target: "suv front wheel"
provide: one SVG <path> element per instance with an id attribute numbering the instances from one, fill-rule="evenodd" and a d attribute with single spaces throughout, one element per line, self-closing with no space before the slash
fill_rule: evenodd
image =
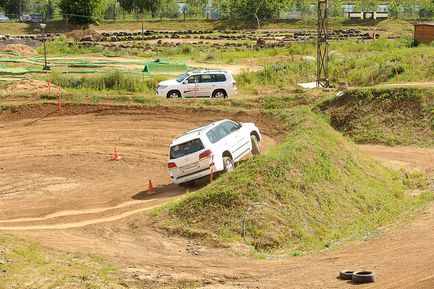
<path id="1" fill-rule="evenodd" d="M 180 98 L 181 96 L 180 92 L 175 90 L 171 90 L 173 91 L 169 91 L 167 95 L 167 98 Z"/>
<path id="2" fill-rule="evenodd" d="M 213 98 L 227 98 L 227 93 L 223 90 L 217 90 L 213 92 L 212 97 Z"/>

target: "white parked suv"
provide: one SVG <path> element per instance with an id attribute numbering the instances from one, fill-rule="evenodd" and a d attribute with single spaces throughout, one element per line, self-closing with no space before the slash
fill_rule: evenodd
<path id="1" fill-rule="evenodd" d="M 160 82 L 157 87 L 157 94 L 162 97 L 168 98 L 193 97 L 203 97 L 222 98 L 226 98 L 237 94 L 237 87 L 232 75 L 228 70 L 202 70 L 200 71 L 192 71 L 184 74 L 176 80 L 169 80 Z"/>
<path id="2" fill-rule="evenodd" d="M 181 136 L 174 139 L 170 145 L 168 167 L 170 171 L 170 176 L 173 182 L 182 186 L 190 186 L 195 180 L 205 176 L 210 175 L 211 171 L 216 172 L 229 172 L 233 170 L 236 163 L 251 152 L 254 154 L 260 154 L 260 148 L 259 143 L 262 138 L 258 128 L 252 123 L 239 123 L 229 120 L 221 120 L 185 133 Z"/>

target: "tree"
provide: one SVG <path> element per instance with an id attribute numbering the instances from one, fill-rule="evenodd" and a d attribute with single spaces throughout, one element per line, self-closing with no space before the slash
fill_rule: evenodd
<path id="1" fill-rule="evenodd" d="M 68 18 L 72 21 L 85 24 L 96 23 L 102 19 L 105 9 L 106 4 L 106 0 L 60 0 L 59 6 L 63 14 L 68 14 Z"/>
<path id="2" fill-rule="evenodd" d="M 375 0 L 364 0 L 366 1 L 361 1 L 360 6 L 360 10 L 366 12 L 375 12 L 377 7 L 377 4 Z"/>
<path id="3" fill-rule="evenodd" d="M 418 3 L 420 6 L 419 14 L 419 18 L 424 19 L 431 19 L 434 15 L 434 0 L 419 0 Z"/>
<path id="4" fill-rule="evenodd" d="M 147 12 L 151 12 L 152 14 L 156 13 L 161 5 L 162 0 L 119 0 L 119 5 L 120 3 L 121 8 L 128 12 L 136 12 L 141 14 Z"/>
<path id="5" fill-rule="evenodd" d="M 221 2 L 226 2 L 225 5 L 230 14 L 234 17 L 241 19 L 253 19 L 257 20 L 259 26 L 260 19 L 277 18 L 280 11 L 284 8 L 288 7 L 290 0 L 224 0 Z"/>
<path id="6" fill-rule="evenodd" d="M 6 14 L 17 15 L 21 15 L 25 10 L 29 3 L 29 1 L 27 0 L 0 0 L 0 6 L 4 8 Z"/>
<path id="7" fill-rule="evenodd" d="M 178 14 L 179 10 L 179 9 L 177 5 L 177 1 L 175 0 L 164 0 L 158 9 L 158 13 L 161 20 L 164 17 L 170 17 L 168 18 L 174 17 Z"/>

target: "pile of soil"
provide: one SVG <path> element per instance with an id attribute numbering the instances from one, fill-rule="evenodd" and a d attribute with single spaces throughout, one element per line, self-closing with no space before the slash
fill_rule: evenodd
<path id="1" fill-rule="evenodd" d="M 9 44 L 0 48 L 0 51 L 5 52 L 10 52 L 18 54 L 24 56 L 33 56 L 38 55 L 38 52 L 34 49 L 26 45 L 22 44 Z"/>
<path id="2" fill-rule="evenodd" d="M 24 79 L 17 82 L 11 84 L 6 87 L 2 92 L 6 94 L 28 94 L 29 96 L 37 94 L 48 93 L 48 83 L 45 81 L 38 80 L 32 79 Z M 53 93 L 58 91 L 58 87 L 50 83 L 50 91 Z"/>
<path id="3" fill-rule="evenodd" d="M 77 41 L 79 41 L 83 38 L 91 38 L 93 41 L 97 41 L 101 38 L 101 34 L 96 31 L 92 29 L 89 29 L 85 30 L 74 30 L 70 32 L 65 34 L 68 38 L 71 38 Z"/>

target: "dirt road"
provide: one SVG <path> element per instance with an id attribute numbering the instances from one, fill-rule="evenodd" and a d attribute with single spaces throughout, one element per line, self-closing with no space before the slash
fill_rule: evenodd
<path id="1" fill-rule="evenodd" d="M 212 248 L 198 242 L 171 236 L 151 229 L 146 217 L 146 210 L 184 194 L 182 190 L 170 185 L 166 169 L 166 150 L 171 138 L 186 130 L 218 118 L 232 118 L 239 121 L 255 120 L 255 116 L 242 113 L 212 113 L 208 111 L 159 108 L 97 106 L 65 106 L 61 113 L 56 112 L 54 104 L 24 107 L 15 112 L 9 111 L 0 115 L 0 225 L 5 233 L 28 237 L 50 247 L 64 251 L 80 251 L 103 255 L 119 266 L 122 279 L 139 284 L 144 288 L 155 288 L 163 285 L 198 281 L 212 288 L 348 288 L 353 285 L 335 278 L 342 269 L 370 269 L 376 271 L 378 279 L 376 283 L 360 286 L 364 288 L 434 288 L 434 230 L 434 205 L 413 223 L 383 230 L 385 235 L 366 241 L 354 241 L 336 250 L 330 250 L 315 256 L 279 258 L 260 260 L 239 256 L 236 252 L 248 253 L 249 248 L 242 245 L 236 248 Z M 392 161 L 399 155 L 399 165 L 405 162 L 416 168 L 423 161 L 421 169 L 432 173 L 434 164 L 422 150 L 420 156 L 414 157 L 414 151 L 400 148 L 400 153 L 385 153 L 386 148 L 363 146 L 373 156 L 379 153 L 381 161 Z M 263 121 L 258 124 L 266 136 L 265 144 L 272 144 L 279 135 L 278 123 Z M 152 178 L 159 194 L 149 197 L 145 195 L 148 177 Z M 117 162 L 112 160 L 113 145 L 117 145 L 121 160 Z"/>
<path id="2" fill-rule="evenodd" d="M 401 147 L 394 147 L 379 145 L 359 145 L 360 148 L 374 158 L 393 169 L 398 169 L 402 168 L 406 169 L 411 170 L 421 171 L 434 176 L 434 148 Z"/>
<path id="3" fill-rule="evenodd" d="M 93 219 L 99 219 L 163 203 L 176 196 L 185 192 L 170 182 L 167 166 L 167 151 L 172 138 L 188 130 L 222 118 L 232 118 L 239 121 L 256 121 L 256 116 L 244 114 L 226 114 L 203 111 L 194 112 L 180 109 L 168 109 L 98 106 L 64 106 L 59 114 L 54 105 L 41 105 L 21 108 L 18 112 L 4 112 L 0 117 L 0 169 L 2 177 L 0 181 L 0 227 L 8 226 L 39 225 L 73 223 Z M 259 125 L 264 133 L 263 147 L 276 142 L 267 134 L 274 135 L 272 126 L 264 123 Z M 150 177 L 159 195 L 151 198 L 145 195 Z M 113 161 L 114 145 L 120 156 L 120 161 Z M 152 201 L 145 205 L 143 200 Z"/>
<path id="4" fill-rule="evenodd" d="M 427 212 L 415 222 L 399 228 L 386 231 L 384 236 L 367 241 L 355 241 L 335 251 L 329 251 L 316 256 L 299 257 L 271 260 L 257 260 L 236 256 L 229 250 L 223 248 L 217 249 L 204 246 L 199 243 L 168 236 L 151 230 L 146 222 L 146 216 L 139 214 L 134 217 L 123 219 L 115 223 L 98 224 L 79 229 L 74 229 L 55 231 L 23 231 L 18 234 L 41 242 L 50 247 L 64 251 L 83 251 L 105 256 L 123 268 L 120 274 L 124 280 L 138 282 L 144 288 L 158 288 L 163 284 L 173 284 L 191 282 L 198 282 L 215 286 L 209 288 L 348 288 L 353 285 L 335 278 L 339 271 L 345 269 L 373 269 L 377 275 L 377 283 L 360 286 L 364 288 L 434 288 L 434 268 L 431 263 L 434 258 L 434 232 L 428 228 L 434 228 L 434 205 Z M 242 251 L 247 252 L 247 248 L 237 248 Z"/>

